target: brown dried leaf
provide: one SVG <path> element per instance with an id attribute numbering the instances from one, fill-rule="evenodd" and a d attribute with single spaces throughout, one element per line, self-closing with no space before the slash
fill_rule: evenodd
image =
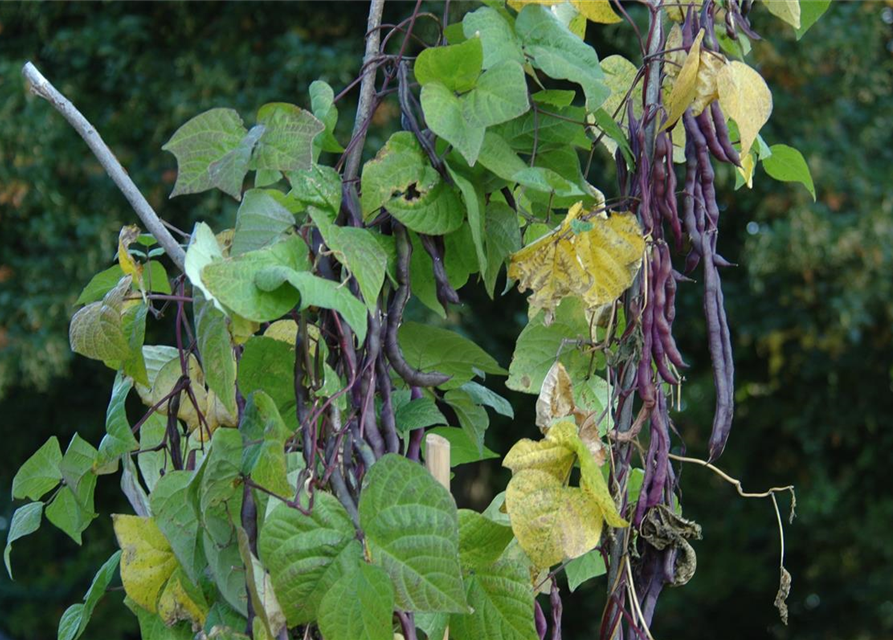
<path id="1" fill-rule="evenodd" d="M 567 417 L 574 413 L 575 406 L 574 402 L 572 382 L 567 371 L 561 362 L 557 361 L 551 367 L 544 380 L 536 404 L 536 424 L 544 433 L 555 419 Z"/>
<path id="2" fill-rule="evenodd" d="M 778 611 L 783 624 L 788 625 L 788 609 L 786 601 L 789 596 L 792 582 L 791 574 L 782 566 L 781 570 L 779 587 L 774 604 Z"/>

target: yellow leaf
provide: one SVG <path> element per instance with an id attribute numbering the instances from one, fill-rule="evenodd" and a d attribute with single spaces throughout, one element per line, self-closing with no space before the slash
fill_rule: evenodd
<path id="1" fill-rule="evenodd" d="M 562 418 L 573 414 L 575 407 L 572 382 L 564 366 L 560 361 L 556 361 L 551 367 L 544 380 L 536 404 L 536 425 L 542 430 L 548 428 L 555 419 Z"/>
<path id="2" fill-rule="evenodd" d="M 159 616 L 167 626 L 171 626 L 180 621 L 189 621 L 195 629 L 203 627 L 209 608 L 200 589 L 193 585 L 180 567 L 178 566 L 167 582 L 158 600 L 157 611 Z"/>
<path id="3" fill-rule="evenodd" d="M 248 537 L 243 528 L 239 527 L 237 533 L 240 556 L 245 567 L 251 567 L 251 571 L 247 575 L 246 585 L 257 619 L 261 621 L 264 634 L 271 638 L 277 637 L 280 631 L 286 624 L 286 619 L 275 593 L 270 576 L 256 556 L 251 552 Z"/>
<path id="4" fill-rule="evenodd" d="M 737 61 L 733 61 L 723 66 L 716 77 L 720 104 L 726 116 L 735 120 L 739 130 L 741 141 L 740 154 L 742 158 L 748 154 L 762 126 L 768 121 L 773 106 L 772 95 L 765 81 L 759 73 L 744 63 Z"/>
<path id="5" fill-rule="evenodd" d="M 584 16 L 589 20 L 593 22 L 607 24 L 612 24 L 622 21 L 621 17 L 616 14 L 611 5 L 610 0 L 572 0 L 572 3 L 580 14 Z"/>
<path id="6" fill-rule="evenodd" d="M 122 551 L 120 566 L 121 579 L 126 593 L 131 599 L 145 609 L 153 613 L 158 612 L 158 600 L 163 588 L 179 565 L 169 544 L 152 518 L 145 518 L 136 516 L 113 514 L 113 526 L 118 543 Z"/>
<path id="7" fill-rule="evenodd" d="M 630 213 L 612 213 L 609 217 L 605 215 L 585 215 L 580 202 L 571 208 L 562 224 L 555 230 L 512 255 L 507 276 L 517 280 L 520 292 L 530 288 L 534 292 L 528 300 L 531 317 L 541 309 L 545 310 L 545 324 L 550 324 L 557 306 L 565 297 L 574 296 L 583 300 L 586 308 L 590 310 L 615 301 L 631 284 L 640 266 L 644 247 L 644 238 L 635 216 Z M 588 217 L 592 228 L 577 232 L 571 227 L 574 220 L 584 221 Z"/>
<path id="8" fill-rule="evenodd" d="M 294 320 L 284 319 L 272 323 L 265 331 L 263 335 L 295 346 L 297 333 L 297 324 Z"/>
<path id="9" fill-rule="evenodd" d="M 503 460 L 503 466 L 511 469 L 514 474 L 527 470 L 538 470 L 549 474 L 563 482 L 567 479 L 575 459 L 575 452 L 555 442 L 548 440 L 535 441 L 527 439 L 517 441 Z"/>
<path id="10" fill-rule="evenodd" d="M 717 78 L 719 71 L 726 65 L 726 58 L 720 54 L 707 50 L 702 50 L 700 56 L 700 63 L 696 86 L 696 95 L 691 106 L 693 116 L 700 115 L 709 104 L 718 97 Z"/>
<path id="11" fill-rule="evenodd" d="M 610 0 L 571 0 L 571 3 L 577 11 L 588 20 L 599 23 L 612 24 L 622 20 L 614 11 L 611 6 Z M 525 5 L 536 4 L 550 6 L 558 4 L 563 4 L 564 0 L 508 0 L 508 5 L 517 11 L 521 11 Z"/>
<path id="12" fill-rule="evenodd" d="M 677 78 L 687 55 L 685 51 L 681 49 L 683 45 L 683 36 L 681 26 L 675 23 L 667 35 L 665 47 L 666 49 L 664 69 L 666 81 L 671 81 Z"/>
<path id="13" fill-rule="evenodd" d="M 591 451 L 579 436 L 577 428 L 573 423 L 565 421 L 557 424 L 552 427 L 546 437 L 556 443 L 575 452 L 580 465 L 582 482 L 582 487 L 598 506 L 599 511 L 605 520 L 613 527 L 625 527 L 629 524 L 620 516 L 603 475 Z"/>
<path id="14" fill-rule="evenodd" d="M 801 10 L 799 0 L 763 0 L 768 8 L 769 12 L 797 29 L 801 28 Z"/>
<path id="15" fill-rule="evenodd" d="M 677 23 L 683 22 L 689 6 L 692 5 L 695 13 L 698 13 L 703 3 L 703 0 L 693 0 L 693 2 L 683 4 L 672 2 L 663 4 L 669 18 L 673 21 Z"/>
<path id="16" fill-rule="evenodd" d="M 753 155 L 749 153 L 745 156 L 741 157 L 741 166 L 736 168 L 743 178 L 747 187 L 753 189 L 753 176 L 755 171 L 756 161 Z"/>
<path id="17" fill-rule="evenodd" d="M 677 122 L 694 100 L 697 94 L 697 85 L 701 56 L 700 44 L 705 34 L 705 30 L 701 29 L 694 41 L 683 63 L 670 93 L 665 102 L 667 113 L 667 119 L 663 125 L 661 130 L 669 129 Z"/>
<path id="18" fill-rule="evenodd" d="M 535 566 L 545 568 L 569 559 L 578 557 L 588 552 L 599 543 L 604 519 L 597 504 L 586 492 L 579 488 L 566 486 L 550 473 L 534 469 L 529 469 L 514 474 L 507 487 L 505 503 L 509 514 L 513 531 L 520 545 Z"/>
<path id="19" fill-rule="evenodd" d="M 138 226 L 134 225 L 123 226 L 119 234 L 118 251 L 118 261 L 121 268 L 125 275 L 132 275 L 137 282 L 141 282 L 142 276 L 142 265 L 136 262 L 132 256 L 128 253 L 128 247 L 140 236 L 140 230 Z"/>

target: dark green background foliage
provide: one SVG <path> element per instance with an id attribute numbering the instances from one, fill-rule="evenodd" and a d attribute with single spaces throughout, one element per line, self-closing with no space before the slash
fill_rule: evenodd
<path id="1" fill-rule="evenodd" d="M 721 466 L 752 490 L 793 482 L 798 487 L 798 519 L 787 530 L 787 565 L 794 576 L 790 627 L 782 628 L 771 605 L 777 584 L 778 538 L 770 504 L 737 499 L 732 488 L 699 468 L 685 468 L 682 477 L 684 512 L 704 526 L 697 576 L 684 588 L 664 593 L 655 619 L 656 637 L 875 638 L 893 634 L 891 588 L 893 502 L 888 479 L 893 443 L 888 417 L 893 414 L 893 279 L 893 145 L 893 6 L 880 2 L 839 3 L 800 41 L 758 7 L 755 25 L 767 38 L 755 46 L 755 62 L 774 91 L 775 111 L 764 136 L 769 144 L 788 143 L 804 152 L 819 191 L 817 205 L 800 186 L 775 183 L 758 172 L 754 190 L 733 191 L 733 175 L 724 176 L 721 247 L 725 256 L 742 267 L 727 271 L 723 280 L 736 349 L 738 414 Z M 223 227 L 233 222 L 235 203 L 213 193 L 167 201 L 175 175 L 175 160 L 159 149 L 181 123 L 207 108 L 230 105 L 246 116 L 273 99 L 308 105 L 307 85 L 320 77 L 340 91 L 358 71 L 366 2 L 212 4 L 5 4 L 0 6 L 0 401 L 4 452 L 0 483 L 0 529 L 5 530 L 13 509 L 8 498 L 13 471 L 52 433 L 65 443 L 76 430 L 96 443 L 100 437 L 112 372 L 68 353 L 67 328 L 74 300 L 91 275 L 111 262 L 118 228 L 133 221 L 132 212 L 74 132 L 48 105 L 26 95 L 19 68 L 29 58 L 92 120 L 160 214 L 184 229 L 200 218 Z M 83 596 L 95 570 L 115 549 L 108 513 L 128 509 L 113 480 L 106 478 L 99 485 L 97 508 L 103 515 L 86 533 L 83 550 L 50 526 L 16 543 L 13 559 L 17 582 L 0 577 L 0 632 L 18 640 L 54 638 L 63 609 Z M 692 367 L 683 390 L 685 410 L 673 417 L 691 455 L 704 456 L 713 396 L 697 285 L 682 286 L 677 332 Z M 467 303 L 449 316 L 505 365 L 527 309 L 516 292 L 492 302 L 473 283 L 460 292 Z M 482 508 L 508 479 L 496 460 L 461 470 L 454 485 L 459 504 Z M 566 638 L 592 637 L 603 603 L 604 584 L 597 579 L 565 600 Z M 503 455 L 517 438 L 533 434 L 533 397 L 514 394 L 516 422 L 494 418 L 488 444 Z M 90 636 L 108 638 L 136 637 L 136 625 L 113 591 L 94 615 Z M 636 59 L 629 26 L 590 27 L 589 36 L 602 56 L 617 52 Z M 385 103 L 376 118 L 371 150 L 397 125 L 395 107 Z M 599 154 L 590 180 L 613 196 L 608 158 Z M 406 2 L 392 2 L 385 20 L 398 19 L 412 8 Z M 341 126 L 350 129 L 350 104 L 343 103 Z M 454 3 L 457 13 L 477 3 Z"/>

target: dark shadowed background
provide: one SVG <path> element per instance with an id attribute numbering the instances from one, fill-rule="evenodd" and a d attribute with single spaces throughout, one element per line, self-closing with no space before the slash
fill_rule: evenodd
<path id="1" fill-rule="evenodd" d="M 655 638 L 751 638 L 868 640 L 893 637 L 893 494 L 889 480 L 893 445 L 893 2 L 838 2 L 801 41 L 764 11 L 756 10 L 755 25 L 767 38 L 754 46 L 754 61 L 774 91 L 775 111 L 763 135 L 769 143 L 788 143 L 804 152 L 817 186 L 817 204 L 802 187 L 777 183 L 758 173 L 753 190 L 735 191 L 732 173 L 721 174 L 722 254 L 741 266 L 723 275 L 736 352 L 738 414 L 721 466 L 752 490 L 792 482 L 798 486 L 798 518 L 786 531 L 787 566 L 793 575 L 790 627 L 783 628 L 772 605 L 778 580 L 778 534 L 770 503 L 738 498 L 731 487 L 699 467 L 684 468 L 682 483 L 684 512 L 703 526 L 697 574 L 685 588 L 664 592 L 656 615 Z M 159 149 L 181 123 L 209 107 L 230 106 L 248 116 L 271 100 L 308 105 L 307 86 L 319 77 L 340 91 L 359 71 L 366 2 L 248 3 L 0 3 L 0 519 L 0 539 L 5 538 L 11 516 L 10 488 L 15 469 L 53 433 L 66 442 L 76 430 L 95 443 L 100 440 L 113 373 L 95 362 L 71 357 L 66 330 L 80 288 L 114 256 L 117 231 L 135 216 L 74 132 L 47 104 L 27 95 L 19 69 L 30 58 L 94 123 L 160 214 L 184 229 L 203 218 L 220 227 L 233 224 L 235 203 L 214 193 L 167 200 L 175 177 L 175 159 Z M 0 574 L 0 640 L 55 639 L 57 621 L 67 606 L 82 599 L 95 571 L 115 548 L 108 514 L 128 509 L 113 477 L 104 477 L 97 490 L 99 517 L 85 534 L 82 549 L 50 525 L 15 544 L 15 582 Z M 673 417 L 691 455 L 705 455 L 713 395 L 697 286 L 682 287 L 677 326 L 691 368 L 683 391 L 684 410 Z M 449 316 L 506 366 L 527 308 L 515 291 L 493 302 L 474 284 L 461 291 L 465 304 Z M 596 579 L 565 600 L 565 638 L 592 638 L 604 601 L 604 579 Z M 483 508 L 508 479 L 496 460 L 462 469 L 453 487 L 460 505 Z M 115 590 L 98 607 L 85 637 L 111 640 L 138 637 L 136 624 Z M 533 396 L 506 393 L 515 406 L 516 420 L 493 419 L 487 444 L 503 455 L 517 438 L 533 434 Z M 618 52 L 636 60 L 631 28 L 589 26 L 588 37 L 602 56 Z M 376 114 L 372 150 L 399 124 L 397 108 L 387 103 Z M 590 180 L 610 195 L 613 190 L 607 156 L 598 156 Z M 386 22 L 410 13 L 412 5 L 394 1 L 387 6 Z M 340 106 L 342 132 L 351 129 L 350 97 Z M 453 21 L 478 3 L 454 2 Z"/>

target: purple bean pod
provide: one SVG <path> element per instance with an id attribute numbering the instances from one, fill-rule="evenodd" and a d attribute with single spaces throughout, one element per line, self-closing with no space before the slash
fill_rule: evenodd
<path id="1" fill-rule="evenodd" d="M 731 163 L 739 167 L 741 166 L 741 161 L 739 153 L 734 147 L 731 141 L 729 131 L 726 120 L 718 101 L 713 101 L 710 106 L 712 121 L 715 131 L 717 140 Z"/>
<path id="2" fill-rule="evenodd" d="M 669 220 L 671 229 L 675 240 L 675 247 L 677 252 L 681 252 L 683 247 L 684 237 L 681 220 L 679 215 L 678 204 L 678 200 L 676 194 L 677 186 L 677 178 L 673 161 L 673 148 L 672 139 L 670 139 L 667 160 L 667 193 L 666 203 L 670 211 L 670 216 Z"/>
<path id="3" fill-rule="evenodd" d="M 398 343 L 398 331 L 403 315 L 404 310 L 410 296 L 410 264 L 412 249 L 406 230 L 403 226 L 395 221 L 393 230 L 397 248 L 397 278 L 399 285 L 392 298 L 388 311 L 388 318 L 386 336 L 384 348 L 391 365 L 398 374 L 411 386 L 430 387 L 441 385 L 448 381 L 452 377 L 436 372 L 421 372 L 410 365 L 405 359 Z"/>
<path id="4" fill-rule="evenodd" d="M 676 366 L 682 368 L 687 367 L 676 345 L 667 308 L 667 290 L 670 282 L 675 293 L 675 281 L 672 274 L 672 267 L 669 249 L 663 242 L 657 249 L 661 259 L 659 269 L 654 281 L 653 293 L 655 305 L 654 321 L 655 343 L 655 360 L 662 376 L 669 384 L 679 384 L 678 378 L 668 371 L 663 360 L 664 355 Z M 675 317 L 675 308 L 671 314 Z"/>
<path id="5" fill-rule="evenodd" d="M 694 118 L 694 124 L 705 139 L 708 149 L 718 161 L 732 164 L 732 160 L 727 155 L 719 140 L 710 116 L 706 109 Z"/>

